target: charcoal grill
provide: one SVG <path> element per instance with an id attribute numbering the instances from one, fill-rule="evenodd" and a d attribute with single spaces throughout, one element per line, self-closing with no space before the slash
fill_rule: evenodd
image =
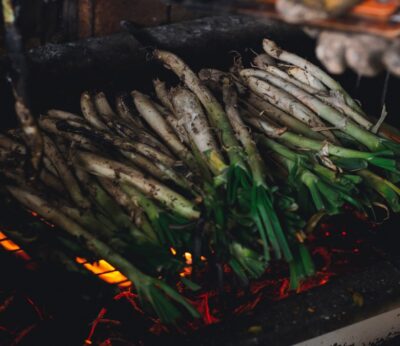
<path id="1" fill-rule="evenodd" d="M 382 325 L 367 337 L 375 341 L 396 335 L 400 330 L 399 312 L 400 302 L 400 258 L 397 252 L 398 236 L 396 232 L 398 218 L 394 217 L 373 230 L 364 222 L 357 221 L 347 215 L 331 221 L 336 239 L 332 244 L 341 244 L 336 251 L 351 246 L 361 238 L 366 242 L 361 259 L 349 259 L 333 277 L 300 294 L 292 294 L 284 299 L 264 299 L 248 312 L 239 316 L 226 316 L 223 321 L 183 335 L 176 332 L 164 333 L 160 336 L 142 332 L 140 318 L 122 308 L 130 324 L 121 328 L 139 329 L 135 331 L 124 330 L 131 339 L 129 344 L 224 345 L 291 345 L 324 335 L 324 338 L 307 341 L 304 345 L 330 345 L 330 340 L 343 344 L 351 343 L 355 334 L 372 328 L 371 325 Z M 109 36 L 64 44 L 51 44 L 29 51 L 28 56 L 31 73 L 30 81 L 34 115 L 51 108 L 60 108 L 77 112 L 79 95 L 83 90 L 97 88 L 114 94 L 135 88 L 150 89 L 148 83 L 154 75 L 165 74 L 158 65 L 148 59 L 149 52 L 154 46 L 170 50 L 180 55 L 196 69 L 204 66 L 227 67 L 235 53 L 251 57 L 253 48 L 257 50 L 263 37 L 269 37 L 288 49 L 301 54 L 312 60 L 313 41 L 298 29 L 273 21 L 260 21 L 244 16 L 226 16 L 222 17 L 209 17 L 188 22 L 144 29 L 139 29 L 128 23 L 123 24 L 127 31 Z M 77 277 L 67 272 L 61 272 L 57 266 L 39 260 L 19 261 L 13 254 L 22 254 L 24 250 L 7 243 L 10 251 L 0 251 L 0 263 L 5 263 L 4 286 L 27 292 L 50 306 L 54 317 L 50 322 L 42 321 L 36 333 L 26 342 L 45 344 L 50 335 L 56 345 L 70 345 L 86 339 L 90 329 L 88 323 L 94 319 L 102 307 L 107 306 L 112 310 L 116 309 L 110 302 L 118 289 L 115 285 L 109 285 L 94 276 Z M 349 73 L 340 77 L 342 83 L 350 90 L 354 89 L 369 112 L 377 114 L 382 106 L 381 95 L 376 92 L 376 86 L 383 86 L 385 75 L 372 80 L 357 81 L 357 77 Z M 0 104 L 4 128 L 14 126 L 15 122 L 12 112 L 12 100 L 10 90 L 5 87 L 1 91 L 4 102 Z M 395 114 L 397 109 L 395 92 L 400 81 L 391 79 L 385 102 L 390 113 Z M 3 221 L 14 222 L 12 211 L 4 209 Z M 0 60 L 0 72 L 7 71 L 5 60 Z M 321 228 L 321 239 L 333 230 Z M 96 274 L 101 277 L 115 271 L 109 269 Z M 341 239 L 353 231 L 352 240 Z M 399 126 L 399 120 L 392 117 L 389 121 Z M 4 235 L 0 240 L 3 245 L 9 241 Z M 333 337 L 329 332 L 338 331 Z"/>

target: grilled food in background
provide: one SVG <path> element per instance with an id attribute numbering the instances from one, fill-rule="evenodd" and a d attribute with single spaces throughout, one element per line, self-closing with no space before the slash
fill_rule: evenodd
<path id="1" fill-rule="evenodd" d="M 38 120 L 44 142 L 44 155 L 42 168 L 35 181 L 27 179 L 25 162 L 30 159 L 19 130 L 11 130 L 0 136 L 0 171 L 6 192 L 24 207 L 45 218 L 46 222 L 35 228 L 39 233 L 57 235 L 57 250 L 72 258 L 103 259 L 119 270 L 132 283 L 144 306 L 151 306 L 163 322 L 175 322 L 185 310 L 188 316 L 198 317 L 198 313 L 185 297 L 200 289 L 198 276 L 213 267 L 221 276 L 227 267 L 243 285 L 260 277 L 272 262 L 285 263 L 290 274 L 291 289 L 296 289 L 302 280 L 313 275 L 316 269 L 307 248 L 307 238 L 320 217 L 342 213 L 346 205 L 358 213 L 374 215 L 374 209 L 379 208 L 387 213 L 400 211 L 399 167 L 400 139 L 398 130 L 384 123 L 384 117 L 378 120 L 366 116 L 361 107 L 332 77 L 310 62 L 279 47 L 267 38 L 263 42 L 264 54 L 258 55 L 247 69 L 237 59 L 230 71 L 205 69 L 196 74 L 176 54 L 156 49 L 152 56 L 179 78 L 182 84 L 174 87 L 154 80 L 155 98 L 136 90 L 131 92 L 128 99 L 118 97 L 113 108 L 104 93 L 83 93 L 80 100 L 82 115 L 51 109 Z M 27 241 L 25 249 L 29 250 L 29 239 L 22 234 L 19 238 Z M 192 253 L 188 271 L 187 255 Z"/>
<path id="2" fill-rule="evenodd" d="M 277 0 L 276 5 L 277 10 L 284 20 L 290 23 L 302 23 L 307 21 L 320 20 L 335 17 L 347 12 L 357 4 L 361 2 L 361 0 Z"/>
<path id="3" fill-rule="evenodd" d="M 331 74 L 342 74 L 348 66 L 361 76 L 373 77 L 385 69 L 396 75 L 400 75 L 400 40 L 395 38 L 400 34 L 397 22 L 398 1 L 386 1 L 380 2 L 372 0 L 363 1 L 360 5 L 354 6 L 361 1 L 349 1 L 345 2 L 335 1 L 309 1 L 277 0 L 276 9 L 285 21 L 292 23 L 321 25 L 325 20 L 325 28 L 331 26 L 333 30 L 312 31 L 317 40 L 316 55 Z M 367 35 L 370 25 L 377 27 L 375 32 Z M 337 17 L 341 15 L 347 15 L 347 22 Z M 356 25 L 361 33 L 351 33 Z M 366 33 L 362 33 L 364 27 Z"/>
<path id="4" fill-rule="evenodd" d="M 200 8 L 207 11 L 234 12 L 247 14 L 255 16 L 282 20 L 297 25 L 303 25 L 308 33 L 317 39 L 317 45 L 316 52 L 319 59 L 330 72 L 336 74 L 343 73 L 346 68 L 350 68 L 361 76 L 373 77 L 385 69 L 399 77 L 400 73 L 400 30 L 399 4 L 397 0 L 380 1 L 376 0 L 342 0 L 251 0 L 200 1 L 190 0 L 181 0 L 179 4 L 193 8 Z"/>

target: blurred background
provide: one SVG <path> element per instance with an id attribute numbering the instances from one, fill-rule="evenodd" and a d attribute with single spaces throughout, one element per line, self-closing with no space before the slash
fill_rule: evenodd
<path id="1" fill-rule="evenodd" d="M 128 20 L 140 27 L 147 26 L 152 26 L 189 19 L 200 16 L 199 12 L 188 10 L 177 4 L 169 4 L 160 0 L 73 0 L 18 0 L 16 8 L 20 12 L 18 22 L 19 27 L 28 47 L 34 47 L 49 42 L 57 43 L 95 36 L 101 36 L 120 31 L 120 20 Z M 3 25 L 1 25 L 1 39 L 3 42 Z M 2 50 L 5 45 L 1 44 Z"/>

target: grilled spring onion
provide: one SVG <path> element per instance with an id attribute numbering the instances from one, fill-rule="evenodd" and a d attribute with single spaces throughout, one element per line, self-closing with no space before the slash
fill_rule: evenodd
<path id="1" fill-rule="evenodd" d="M 238 111 L 237 95 L 229 78 L 224 78 L 223 83 L 223 97 L 226 113 L 237 137 L 243 146 L 247 155 L 246 159 L 251 171 L 252 176 L 251 197 L 251 214 L 257 226 L 264 244 L 264 257 L 268 262 L 269 256 L 267 244 L 271 244 L 277 258 L 284 257 L 287 262 L 293 261 L 293 257 L 286 238 L 274 209 L 271 191 L 267 184 L 265 177 L 265 166 L 264 166 L 256 145 L 248 129 L 242 120 Z"/>
<path id="2" fill-rule="evenodd" d="M 397 131 L 383 124 L 377 134 L 369 129 L 372 122 L 341 87 L 321 70 L 299 57 L 280 50 L 268 40 L 263 43 L 267 53 L 256 57 L 255 64 L 259 69 L 248 69 L 238 64 L 228 72 L 211 69 L 200 70 L 199 77 L 180 59 L 172 53 L 156 50 L 154 55 L 181 79 L 183 86 L 174 87 L 156 80 L 154 86 L 158 102 L 138 91 L 132 92 L 133 99 L 122 96 L 117 97 L 115 111 L 103 92 L 91 94 L 84 92 L 81 98 L 83 116 L 59 110 L 51 110 L 39 120 L 46 146 L 42 169 L 35 183 L 25 178 L 29 151 L 22 143 L 21 132 L 10 130 L 6 136 L 0 135 L 0 174 L 9 192 L 23 205 L 45 217 L 67 233 L 57 235 L 57 239 L 68 239 L 72 247 L 108 261 L 132 280 L 141 298 L 152 306 L 164 321 L 175 321 L 183 307 L 193 316 L 198 316 L 193 308 L 165 282 L 185 284 L 180 274 L 186 263 L 181 254 L 192 252 L 194 269 L 205 264 L 198 259 L 206 255 L 208 264 L 227 265 L 242 283 L 261 276 L 270 260 L 282 258 L 290 268 L 290 288 L 298 288 L 302 279 L 314 273 L 315 268 L 306 247 L 305 220 L 316 215 L 342 213 L 345 203 L 364 213 L 375 206 L 398 212 L 400 207 Z"/>
<path id="3" fill-rule="evenodd" d="M 346 118 L 344 114 L 341 113 L 332 107 L 295 85 L 287 82 L 280 78 L 263 71 L 255 71 L 247 69 L 241 71 L 241 75 L 245 78 L 249 78 L 249 82 L 256 90 L 262 88 L 261 90 L 266 91 L 266 81 L 272 83 L 276 87 L 284 90 L 288 93 L 292 95 L 305 105 L 311 109 L 322 118 L 331 124 L 331 125 L 340 129 L 344 132 L 353 137 L 371 150 L 374 151 L 384 148 L 382 141 L 378 137 L 364 129 L 359 127 L 356 123 Z M 258 79 L 260 76 L 262 80 Z"/>
<path id="4" fill-rule="evenodd" d="M 217 176 L 223 174 L 228 167 L 218 148 L 217 143 L 211 130 L 206 116 L 196 96 L 188 90 L 183 88 L 176 88 L 173 92 L 172 98 L 173 106 L 176 111 L 177 116 L 182 122 L 189 136 L 207 163 L 211 171 Z"/>
<path id="5" fill-rule="evenodd" d="M 284 89 L 279 88 L 265 81 L 254 76 L 254 71 L 247 69 L 240 72 L 249 88 L 261 97 L 272 103 L 284 111 L 292 115 L 304 123 L 312 129 L 322 129 L 324 130 L 328 128 L 324 122 L 322 122 L 314 112 L 298 101 Z M 328 131 L 322 133 L 331 140 L 335 141 L 335 137 Z"/>
<path id="6" fill-rule="evenodd" d="M 102 156 L 87 152 L 80 151 L 76 153 L 76 161 L 79 166 L 87 170 L 92 174 L 113 179 L 131 184 L 142 192 L 157 200 L 172 211 L 190 220 L 199 218 L 199 212 L 195 210 L 195 205 L 169 188 L 161 184 L 157 181 L 151 178 L 146 178 L 141 172 L 134 168 L 116 161 L 102 157 Z"/>
<path id="7" fill-rule="evenodd" d="M 266 53 L 272 57 L 278 60 L 298 67 L 306 71 L 307 71 L 331 89 L 336 91 L 343 95 L 346 101 L 346 103 L 357 111 L 362 114 L 364 113 L 358 103 L 345 91 L 341 85 L 321 69 L 315 65 L 305 59 L 300 57 L 295 54 L 288 52 L 277 46 L 277 44 L 271 40 L 267 39 L 263 39 L 263 48 Z"/>
<path id="8" fill-rule="evenodd" d="M 228 177 L 228 197 L 231 201 L 235 198 L 236 194 L 235 190 L 240 183 L 245 181 L 248 177 L 248 172 L 242 157 L 242 150 L 235 136 L 225 113 L 221 105 L 215 97 L 205 85 L 200 80 L 194 72 L 178 57 L 170 52 L 159 50 L 154 50 L 154 57 L 174 72 L 197 97 L 206 111 L 211 125 L 218 130 L 219 139 L 230 160 L 230 165 L 227 173 Z"/>
<path id="9" fill-rule="evenodd" d="M 208 89 L 204 86 L 200 80 L 186 64 L 176 56 L 168 52 L 156 50 L 154 54 L 156 58 L 160 60 L 176 73 L 186 85 L 198 98 L 206 110 L 211 124 L 220 131 L 220 140 L 225 149 L 230 160 L 230 166 L 227 173 L 228 177 L 227 194 L 229 204 L 234 204 L 236 200 L 239 186 L 245 189 L 253 187 L 251 198 L 251 212 L 256 222 L 262 238 L 264 246 L 264 254 L 266 262 L 270 258 L 269 251 L 267 236 L 272 243 L 275 251 L 276 258 L 281 258 L 283 252 L 285 258 L 290 261 L 292 256 L 288 245 L 275 212 L 272 201 L 272 197 L 263 179 L 258 160 L 257 170 L 255 165 L 256 157 L 255 146 L 250 144 L 251 140 L 242 122 L 238 122 L 239 116 L 235 113 L 229 117 L 220 104 Z M 249 170 L 243 158 L 245 155 L 246 150 L 251 153 L 251 157 L 254 173 Z M 226 89 L 226 101 L 228 101 L 228 109 L 231 114 L 236 105 L 232 105 L 232 93 L 228 95 L 232 89 Z M 244 145 L 244 150 L 235 135 L 235 130 Z M 238 132 L 238 126 L 241 130 Z"/>
<path id="10" fill-rule="evenodd" d="M 167 122 L 154 105 L 145 95 L 137 91 L 133 91 L 131 94 L 137 109 L 141 115 L 149 125 L 164 141 L 167 146 L 181 159 L 185 162 L 190 169 L 196 170 L 197 166 L 194 157 L 186 147 L 179 139 L 171 126 Z"/>
<path id="11" fill-rule="evenodd" d="M 322 156 L 334 156 L 346 159 L 357 159 L 364 160 L 368 163 L 393 173 L 399 174 L 400 172 L 396 161 L 392 152 L 387 150 L 373 153 L 360 151 L 337 146 L 328 142 L 323 142 L 303 137 L 288 131 L 281 131 L 270 123 L 261 119 L 249 119 L 252 124 L 258 125 L 259 129 L 267 134 L 285 142 L 295 147 L 308 150 L 314 150 Z"/>

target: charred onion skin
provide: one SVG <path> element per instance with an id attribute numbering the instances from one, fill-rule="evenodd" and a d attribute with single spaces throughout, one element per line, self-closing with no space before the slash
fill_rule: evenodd
<path id="1" fill-rule="evenodd" d="M 84 152 L 77 152 L 75 159 L 79 166 L 87 170 L 92 174 L 107 178 L 119 180 L 131 184 L 142 192 L 159 201 L 168 208 L 189 219 L 197 219 L 199 216 L 199 212 L 195 210 L 194 206 L 192 203 L 162 184 L 151 178 L 146 178 L 141 172 L 134 168 L 92 153 Z"/>
<path id="2" fill-rule="evenodd" d="M 214 137 L 200 103 L 196 96 L 188 90 L 183 88 L 178 88 L 173 91 L 172 100 L 173 106 L 179 119 L 181 120 L 185 127 L 186 131 L 206 160 L 210 168 L 216 175 L 223 174 L 227 167 L 221 154 L 218 149 L 217 143 Z"/>
<path id="3" fill-rule="evenodd" d="M 199 99 L 206 111 L 209 117 L 211 125 L 220 129 L 220 140 L 226 150 L 232 164 L 240 163 L 242 160 L 237 152 L 239 146 L 229 122 L 227 121 L 225 113 L 221 105 L 215 97 L 205 85 L 201 81 L 193 71 L 178 57 L 170 52 L 159 50 L 155 50 L 153 56 L 174 72 Z"/>
<path id="4" fill-rule="evenodd" d="M 264 51 L 272 57 L 276 59 L 290 64 L 301 68 L 309 72 L 323 83 L 328 87 L 333 90 L 337 91 L 343 95 L 348 105 L 353 108 L 360 113 L 364 115 L 364 113 L 358 103 L 354 101 L 349 94 L 345 91 L 341 85 L 320 68 L 305 59 L 298 56 L 292 53 L 286 51 L 281 48 L 274 42 L 268 39 L 263 39 L 263 47 Z"/>
<path id="5" fill-rule="evenodd" d="M 56 170 L 65 187 L 68 191 L 72 199 L 77 205 L 79 208 L 86 209 L 90 208 L 90 203 L 84 196 L 78 182 L 70 168 L 54 142 L 48 136 L 44 136 L 44 152 Z"/>

